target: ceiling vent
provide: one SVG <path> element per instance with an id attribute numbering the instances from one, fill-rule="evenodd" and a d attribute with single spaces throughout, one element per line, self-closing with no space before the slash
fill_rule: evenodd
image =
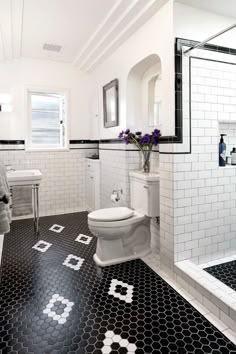
<path id="1" fill-rule="evenodd" d="M 44 43 L 43 48 L 43 50 L 56 52 L 60 52 L 62 48 L 62 46 L 54 44 Z"/>

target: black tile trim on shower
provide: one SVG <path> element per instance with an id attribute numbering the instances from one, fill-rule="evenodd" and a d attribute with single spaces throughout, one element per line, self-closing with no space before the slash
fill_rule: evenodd
<path id="1" fill-rule="evenodd" d="M 210 50 L 217 52 L 223 53 L 225 54 L 236 55 L 236 49 L 234 48 L 219 46 L 211 44 L 205 44 L 200 47 L 199 48 L 199 49 Z M 190 40 L 182 38 L 176 38 L 176 41 L 181 45 L 176 47 L 176 54 L 182 54 L 182 47 L 185 46 L 192 47 L 200 43 L 199 41 Z"/>

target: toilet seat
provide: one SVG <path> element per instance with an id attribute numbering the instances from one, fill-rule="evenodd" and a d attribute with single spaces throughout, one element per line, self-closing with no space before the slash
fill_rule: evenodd
<path id="1" fill-rule="evenodd" d="M 91 219 L 91 215 L 93 212 L 88 215 L 88 224 L 91 226 L 98 228 L 119 228 L 125 226 L 131 225 L 140 221 L 143 219 L 147 218 L 145 215 L 137 211 L 131 210 L 132 211 L 132 215 L 131 216 L 124 219 L 113 221 L 100 221 Z"/>
<path id="2" fill-rule="evenodd" d="M 118 207 L 114 208 L 107 208 L 93 211 L 88 215 L 88 219 L 92 221 L 103 222 L 112 222 L 116 221 L 125 220 L 129 218 L 134 215 L 134 211 L 126 207 Z"/>

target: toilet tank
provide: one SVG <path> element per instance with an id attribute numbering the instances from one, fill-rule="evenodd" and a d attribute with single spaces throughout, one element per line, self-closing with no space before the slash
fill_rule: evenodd
<path id="1" fill-rule="evenodd" d="M 130 177 L 131 202 L 131 208 L 144 214 L 149 217 L 156 217 L 160 216 L 160 184 L 159 186 L 160 179 L 158 173 L 145 173 L 141 171 L 131 171 L 129 175 Z"/>

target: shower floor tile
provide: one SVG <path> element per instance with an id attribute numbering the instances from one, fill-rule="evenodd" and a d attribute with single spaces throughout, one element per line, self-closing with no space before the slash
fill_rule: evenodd
<path id="1" fill-rule="evenodd" d="M 206 268 L 204 270 L 219 280 L 223 283 L 231 288 L 236 291 L 236 260 L 232 261 L 216 265 Z"/>
<path id="2" fill-rule="evenodd" d="M 236 346 L 228 339 L 160 277 L 141 260 L 136 260 L 104 268 L 97 267 L 92 259 L 96 248 L 96 239 L 89 231 L 87 224 L 87 212 L 45 217 L 40 219 L 40 238 L 53 245 L 45 252 L 36 252 L 32 247 L 37 243 L 32 225 L 32 220 L 13 221 L 10 234 L 5 235 L 1 268 L 0 309 L 0 353 L 21 354 L 100 354 L 104 353 L 119 354 L 148 354 L 190 353 L 203 354 L 207 353 L 216 354 L 236 353 Z M 60 237 L 48 229 L 54 224 L 64 225 L 63 233 Z M 74 241 L 79 234 L 87 235 L 92 237 L 89 244 Z M 79 258 L 69 259 L 71 267 L 63 265 L 69 254 Z M 72 268 L 77 267 L 78 260 L 84 259 L 83 263 L 78 271 Z"/>

